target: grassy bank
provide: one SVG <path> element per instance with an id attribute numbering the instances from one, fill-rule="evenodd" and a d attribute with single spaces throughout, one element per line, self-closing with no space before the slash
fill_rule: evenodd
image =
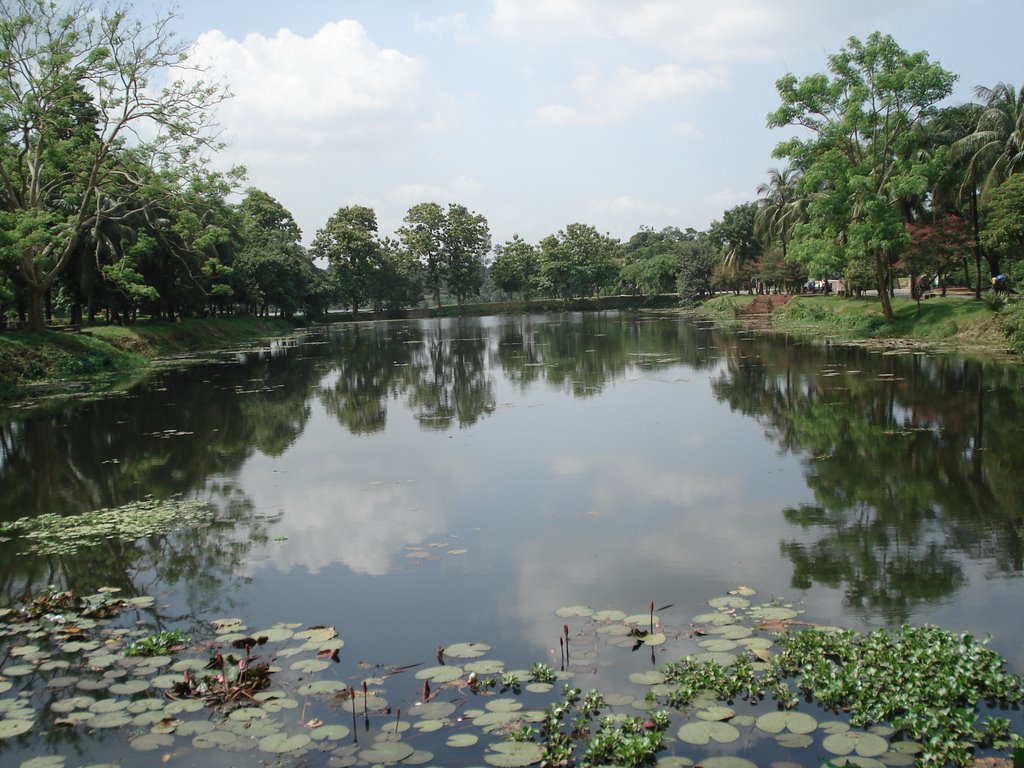
<path id="1" fill-rule="evenodd" d="M 877 298 L 851 298 L 831 296 L 797 296 L 775 311 L 770 318 L 770 329 L 795 334 L 842 341 L 903 340 L 969 353 L 1024 355 L 1024 302 L 985 299 L 981 301 L 957 297 L 935 298 L 920 302 L 898 297 L 893 300 L 895 321 L 886 322 Z M 754 297 L 722 295 L 702 304 L 699 312 L 722 323 L 740 322 L 745 318 L 741 311 Z"/>
<path id="2" fill-rule="evenodd" d="M 277 319 L 258 319 L 250 316 L 213 319 L 196 319 L 179 322 L 143 322 L 130 326 L 98 326 L 86 329 L 83 333 L 12 331 L 0 334 L 0 397 L 16 397 L 28 388 L 45 384 L 58 388 L 85 381 L 102 386 L 115 386 L 117 381 L 128 381 L 145 370 L 154 359 L 176 353 L 221 348 L 269 336 L 288 334 L 295 328 L 292 323 Z"/>

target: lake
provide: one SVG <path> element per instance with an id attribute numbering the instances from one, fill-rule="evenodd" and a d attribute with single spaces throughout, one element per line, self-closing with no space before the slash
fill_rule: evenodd
<path id="1" fill-rule="evenodd" d="M 681 655 L 707 650 L 691 621 L 732 589 L 750 587 L 750 604 L 792 610 L 804 622 L 861 630 L 927 624 L 986 637 L 1016 673 L 1024 670 L 1021 575 L 1024 570 L 1024 378 L 1020 367 L 897 348 L 874 349 L 722 329 L 673 315 L 601 313 L 339 324 L 254 348 L 169 365 L 127 393 L 52 405 L 15 415 L 0 431 L 0 519 L 54 513 L 70 517 L 154 498 L 202 501 L 207 514 L 198 524 L 129 541 L 106 537 L 71 554 L 32 554 L 24 537 L 10 533 L 0 545 L 0 607 L 48 587 L 134 599 L 126 611 L 70 634 L 55 635 L 54 610 L 28 624 L 7 619 L 0 672 L 0 761 L 13 766 L 37 757 L 61 756 L 47 765 L 231 765 L 289 760 L 302 765 L 417 764 L 482 765 L 496 739 L 476 713 L 547 707 L 546 689 L 501 692 L 501 674 L 543 662 L 574 686 L 614 694 L 609 712 L 641 715 L 647 686 L 634 680 Z M 209 657 L 246 633 L 270 637 L 251 653 L 274 662 L 274 688 L 287 703 L 267 714 L 165 706 L 170 675 L 199 674 Z M 750 725 L 736 742 L 700 748 L 674 740 L 662 756 L 733 755 L 764 765 L 780 760 L 819 765 L 821 749 L 790 750 Z M 190 636 L 184 646 L 150 663 L 121 654 L 127 641 L 174 628 Z M 426 679 L 440 708 L 416 722 Z M 671 734 L 692 715 L 672 711 Z M 466 687 L 475 671 L 491 690 Z M 144 689 L 110 687 L 141 678 Z M 425 674 L 441 662 L 457 672 Z"/>

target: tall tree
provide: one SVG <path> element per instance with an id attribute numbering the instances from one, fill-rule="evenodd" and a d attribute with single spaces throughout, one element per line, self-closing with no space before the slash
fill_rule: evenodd
<path id="1" fill-rule="evenodd" d="M 441 307 L 441 292 L 445 282 L 444 251 L 443 243 L 445 219 L 444 209 L 438 203 L 428 202 L 415 205 L 411 207 L 404 218 L 404 225 L 396 231 L 403 245 L 421 264 L 424 286 L 433 295 L 437 308 Z"/>
<path id="2" fill-rule="evenodd" d="M 461 306 L 466 299 L 479 294 L 483 279 L 484 258 L 491 248 L 491 239 L 487 221 L 483 215 L 469 211 L 464 205 L 450 204 L 443 224 L 443 246 L 445 279 L 450 292 Z"/>
<path id="3" fill-rule="evenodd" d="M 381 258 L 381 247 L 377 234 L 376 214 L 372 208 L 359 205 L 353 205 L 340 208 L 330 218 L 325 226 L 317 232 L 311 247 L 314 256 L 328 261 L 343 302 L 351 308 L 353 316 L 357 316 L 359 307 L 370 298 L 372 277 Z"/>
<path id="4" fill-rule="evenodd" d="M 788 256 L 788 246 L 795 226 L 806 217 L 806 200 L 800 193 L 797 186 L 800 175 L 799 169 L 788 167 L 781 170 L 773 168 L 768 171 L 769 179 L 757 187 L 757 193 L 760 197 L 755 220 L 755 234 L 766 246 L 778 242 L 781 247 L 783 262 Z"/>
<path id="5" fill-rule="evenodd" d="M 171 17 L 160 17 L 148 24 L 132 19 L 125 7 L 99 9 L 89 2 L 55 3 L 45 0 L 12 0 L 0 4 L 0 120 L 7 138 L 0 147 L 0 210 L 4 211 L 2 226 L 13 241 L 8 251 L 15 268 L 15 283 L 28 307 L 29 327 L 43 328 L 45 295 L 70 262 L 85 234 L 105 220 L 124 218 L 153 201 L 151 195 L 133 194 L 150 180 L 144 170 L 156 167 L 170 179 L 183 177 L 198 168 L 201 149 L 213 146 L 209 136 L 213 109 L 226 95 L 223 89 L 181 73 L 188 45 L 175 39 L 168 28 Z M 158 89 L 158 78 L 167 84 Z"/>
<path id="6" fill-rule="evenodd" d="M 975 96 L 979 100 L 977 124 L 973 131 L 956 142 L 955 148 L 959 153 L 969 157 L 968 176 L 977 181 L 983 197 L 1012 175 L 1024 171 L 1024 88 L 1018 89 L 1011 84 L 1001 82 L 992 88 L 981 86 L 975 87 Z"/>
<path id="7" fill-rule="evenodd" d="M 555 235 L 551 235 L 541 240 L 539 284 L 552 295 L 564 298 L 582 297 L 595 294 L 611 287 L 620 270 L 619 241 L 601 234 L 592 226 L 573 222 Z"/>
<path id="8" fill-rule="evenodd" d="M 522 300 L 526 300 L 534 288 L 539 268 L 539 252 L 537 247 L 523 240 L 518 234 L 514 234 L 512 239 L 495 247 L 495 258 L 490 270 L 490 278 L 497 288 L 509 294 L 518 294 Z"/>
<path id="9" fill-rule="evenodd" d="M 907 53 L 890 36 L 873 33 L 864 41 L 851 36 L 845 48 L 827 58 L 831 77 L 818 73 L 799 80 L 789 73 L 776 82 L 782 105 L 768 116 L 768 127 L 799 126 L 809 138 L 793 138 L 776 146 L 775 156 L 788 158 L 805 172 L 800 188 L 817 193 L 808 207 L 809 223 L 800 229 L 819 241 L 832 241 L 848 259 L 867 258 L 871 264 L 885 319 L 895 319 L 889 297 L 891 261 L 899 256 L 908 241 L 900 200 L 908 194 L 924 194 L 937 171 L 935 161 L 906 151 L 908 142 L 914 141 L 913 128 L 936 112 L 936 104 L 950 94 L 956 76 L 929 60 L 926 52 Z"/>

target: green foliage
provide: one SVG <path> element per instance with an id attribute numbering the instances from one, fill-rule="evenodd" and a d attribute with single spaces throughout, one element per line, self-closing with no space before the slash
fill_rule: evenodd
<path id="1" fill-rule="evenodd" d="M 713 251 L 711 245 L 706 238 L 700 238 L 687 244 L 681 259 L 677 281 L 677 291 L 679 295 L 680 303 L 684 306 L 692 306 L 712 294 L 712 276 L 718 260 Z"/>
<path id="2" fill-rule="evenodd" d="M 620 270 L 620 247 L 618 241 L 600 233 L 592 226 L 573 222 L 556 234 L 544 238 L 540 245 L 540 269 L 538 281 L 541 288 L 551 295 L 562 298 L 571 298 L 597 295 L 611 288 Z"/>
<path id="3" fill-rule="evenodd" d="M 794 248 L 794 256 L 806 260 L 813 277 L 847 272 L 847 265 L 860 259 L 871 265 L 884 312 L 892 319 L 885 282 L 889 260 L 898 257 L 908 242 L 901 205 L 907 198 L 924 196 L 944 168 L 936 156 L 917 152 L 916 128 L 936 111 L 935 105 L 950 94 L 956 76 L 929 61 L 926 52 L 907 53 L 890 37 L 875 32 L 864 41 L 851 36 L 845 48 L 828 58 L 831 77 L 819 73 L 800 80 L 790 73 L 776 81 L 781 106 L 768 116 L 769 127 L 798 126 L 810 133 L 808 138 L 794 138 L 777 145 L 774 155 L 787 158 L 803 172 L 799 190 L 809 196 L 807 223 L 796 228 L 793 237 L 812 241 L 806 248 Z M 815 263 L 822 248 L 831 264 Z"/>
<path id="4" fill-rule="evenodd" d="M 896 631 L 878 630 L 862 636 L 851 632 L 790 632 L 779 637 L 780 653 L 772 661 L 775 676 L 794 676 L 801 690 L 828 709 L 849 711 L 853 726 L 885 723 L 926 745 L 918 760 L 923 765 L 968 764 L 975 746 L 1007 746 L 1008 722 L 990 716 L 978 722 L 977 704 L 982 701 L 1017 705 L 1024 701 L 1024 685 L 1019 677 L 1004 672 L 1002 658 L 969 635 L 955 635 L 935 627 L 903 627 Z"/>
<path id="5" fill-rule="evenodd" d="M 191 641 L 191 637 L 178 630 L 165 630 L 131 643 L 125 647 L 125 656 L 149 656 L 166 655 L 176 647 L 186 645 Z"/>
<path id="6" fill-rule="evenodd" d="M 532 681 L 543 683 L 554 683 L 557 678 L 555 671 L 549 666 L 540 662 L 533 664 L 530 668 L 530 676 Z"/>
<path id="7" fill-rule="evenodd" d="M 532 740 L 532 736 L 539 736 L 543 757 L 542 764 L 550 766 L 570 766 L 577 763 L 584 768 L 605 765 L 625 766 L 631 768 L 652 763 L 656 755 L 664 746 L 665 733 L 669 724 L 668 714 L 663 711 L 653 712 L 647 720 L 636 717 L 613 718 L 600 716 L 606 704 L 600 692 L 593 690 L 584 695 L 580 689 L 567 686 L 563 690 L 562 701 L 553 703 L 543 712 L 539 732 L 532 728 L 522 728 L 512 733 L 507 740 L 521 741 Z"/>
<path id="8" fill-rule="evenodd" d="M 520 239 L 519 234 L 514 234 L 511 240 L 495 247 L 496 256 L 490 270 L 490 278 L 498 289 L 509 294 L 518 294 L 522 300 L 528 299 L 535 287 L 540 265 L 538 248 Z"/>

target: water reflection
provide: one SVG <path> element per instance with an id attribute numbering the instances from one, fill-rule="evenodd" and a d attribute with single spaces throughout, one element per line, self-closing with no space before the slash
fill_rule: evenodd
<path id="1" fill-rule="evenodd" d="M 516 551 L 494 551 L 488 563 L 521 587 L 514 603 L 537 616 L 527 597 L 547 588 L 544 609 L 595 582 L 636 585 L 645 575 L 636 563 L 658 563 L 661 577 L 771 578 L 781 562 L 790 590 L 841 589 L 846 611 L 898 623 L 966 588 L 968 562 L 980 562 L 989 575 L 1020 575 L 1023 565 L 1020 437 L 1022 386 L 1018 369 L 949 357 L 878 353 L 745 333 L 731 334 L 684 320 L 608 313 L 344 325 L 180 372 L 168 372 L 130 393 L 0 425 L 0 489 L 5 519 L 48 511 L 72 513 L 124 504 L 145 495 L 198 494 L 215 499 L 225 525 L 171 555 L 147 553 L 132 544 L 100 565 L 83 556 L 75 569 L 110 584 L 140 575 L 205 593 L 188 601 L 204 605 L 231 577 L 254 578 L 265 568 L 313 574 L 339 562 L 356 575 L 383 576 L 405 566 L 404 548 L 483 526 Z M 5 559 L 7 592 L 54 580 L 74 581 L 67 565 Z M 543 533 L 565 515 L 577 515 L 582 552 L 553 557 L 564 542 Z M 622 555 L 602 566 L 616 577 L 593 579 L 583 557 L 610 540 Z"/>

